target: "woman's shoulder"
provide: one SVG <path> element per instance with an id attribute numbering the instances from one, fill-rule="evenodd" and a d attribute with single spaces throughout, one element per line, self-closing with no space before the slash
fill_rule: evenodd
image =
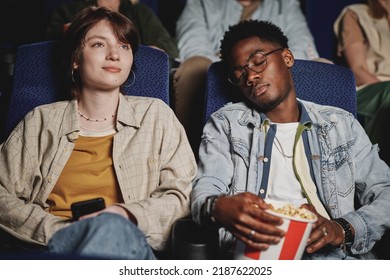
<path id="1" fill-rule="evenodd" d="M 169 105 L 159 98 L 151 97 L 138 96 L 124 95 L 123 97 L 126 102 L 124 102 L 124 105 L 135 112 L 157 112 L 157 111 L 169 113 L 173 113 L 173 112 Z"/>
<path id="2" fill-rule="evenodd" d="M 360 11 L 368 12 L 369 10 L 369 6 L 367 4 L 363 3 L 358 3 L 356 4 L 352 4 L 345 7 L 345 9 L 349 9 L 353 10 Z"/>
<path id="3" fill-rule="evenodd" d="M 169 106 L 164 101 L 159 98 L 146 96 L 141 96 L 127 95 L 123 95 L 124 99 L 128 102 L 129 102 L 133 105 L 147 105 L 152 104 L 155 106 Z"/>
<path id="4" fill-rule="evenodd" d="M 368 5 L 364 4 L 354 4 L 344 7 L 343 9 L 337 17 L 335 21 L 334 22 L 333 28 L 336 36 L 340 37 L 342 32 L 346 30 L 348 30 L 352 28 L 355 30 L 355 26 L 359 26 L 360 29 L 359 20 L 360 22 L 362 18 L 368 18 L 370 17 Z"/>
<path id="5" fill-rule="evenodd" d="M 361 3 L 359 4 L 352 4 L 345 7 L 340 14 L 340 17 L 345 15 L 346 14 L 351 14 L 355 15 L 360 18 L 361 17 L 371 17 L 370 12 L 369 6 L 367 4 Z"/>
<path id="6" fill-rule="evenodd" d="M 55 120 L 62 119 L 64 115 L 64 112 L 68 107 L 71 101 L 59 101 L 52 103 L 44 104 L 37 106 L 27 113 L 24 118 L 23 117 L 25 123 L 27 123 L 27 124 L 31 122 L 36 123 L 38 120 L 40 123 L 45 122 L 50 122 Z"/>
<path id="7" fill-rule="evenodd" d="M 71 101 L 69 100 L 65 100 L 67 101 L 59 101 L 51 103 L 39 105 L 35 107 L 32 111 L 33 112 L 42 112 L 51 111 L 53 112 L 57 110 L 63 110 L 68 106 Z"/>

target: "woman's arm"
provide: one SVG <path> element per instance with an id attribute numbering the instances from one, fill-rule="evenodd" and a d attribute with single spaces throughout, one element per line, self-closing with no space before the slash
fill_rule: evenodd
<path id="1" fill-rule="evenodd" d="M 369 72 L 367 62 L 367 42 L 358 21 L 357 15 L 353 12 L 351 10 L 347 10 L 341 21 L 340 36 L 340 42 L 343 54 L 349 67 L 353 71 L 355 78 L 357 86 L 374 83 L 380 81 L 374 74 Z"/>

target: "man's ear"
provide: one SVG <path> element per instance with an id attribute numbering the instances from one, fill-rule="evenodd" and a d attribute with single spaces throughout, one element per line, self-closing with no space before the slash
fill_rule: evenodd
<path id="1" fill-rule="evenodd" d="M 291 49 L 285 48 L 282 53 L 284 61 L 285 61 L 287 67 L 290 68 L 294 65 L 295 59 L 291 51 L 289 50 Z"/>

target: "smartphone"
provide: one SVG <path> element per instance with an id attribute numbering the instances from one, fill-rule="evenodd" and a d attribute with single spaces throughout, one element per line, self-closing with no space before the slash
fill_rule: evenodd
<path id="1" fill-rule="evenodd" d="M 99 211 L 105 209 L 105 202 L 103 198 L 99 197 L 100 198 L 96 198 L 88 200 L 72 203 L 71 206 L 72 217 L 74 221 L 76 221 L 82 216 Z"/>

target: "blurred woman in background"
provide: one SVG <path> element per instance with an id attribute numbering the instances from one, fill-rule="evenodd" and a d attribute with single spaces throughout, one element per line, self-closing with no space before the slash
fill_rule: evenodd
<path id="1" fill-rule="evenodd" d="M 372 142 L 379 144 L 381 157 L 390 165 L 390 135 L 387 123 L 390 117 L 390 57 L 389 53 L 390 47 L 390 0 L 368 0 L 366 4 L 354 4 L 345 7 L 336 20 L 334 26 L 334 30 L 339 42 L 338 47 L 338 53 L 353 72 L 356 80 L 358 115 L 364 127 Z"/>

